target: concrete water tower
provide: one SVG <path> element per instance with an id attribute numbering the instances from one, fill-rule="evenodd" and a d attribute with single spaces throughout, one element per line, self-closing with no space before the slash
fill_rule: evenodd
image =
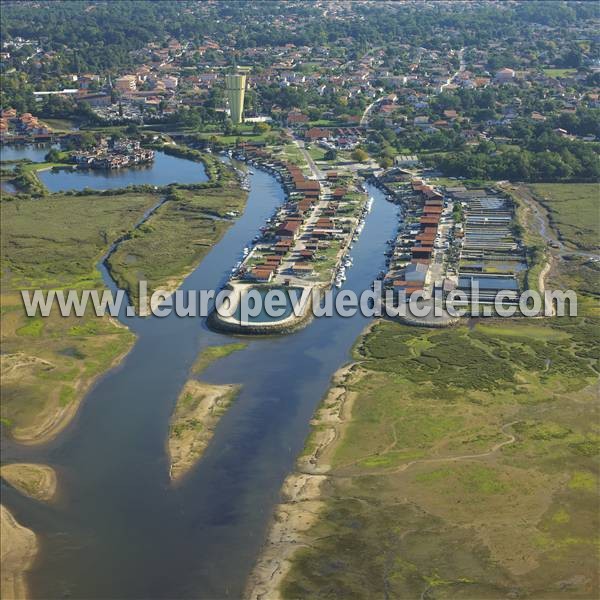
<path id="1" fill-rule="evenodd" d="M 242 123 L 243 117 L 244 101 L 247 77 L 248 68 L 237 68 L 234 73 L 225 75 L 225 80 L 227 95 L 229 103 L 231 119 L 234 125 Z"/>

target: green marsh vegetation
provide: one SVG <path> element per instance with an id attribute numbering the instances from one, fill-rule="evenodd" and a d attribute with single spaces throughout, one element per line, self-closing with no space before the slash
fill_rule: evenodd
<path id="1" fill-rule="evenodd" d="M 211 346 L 204 348 L 197 358 L 192 368 L 192 372 L 197 375 L 203 371 L 214 361 L 227 357 L 233 353 L 244 349 L 247 347 L 247 343 L 241 342 L 217 346 Z"/>
<path id="2" fill-rule="evenodd" d="M 355 347 L 355 358 L 360 361 L 358 375 L 347 382 L 347 390 L 355 396 L 350 420 L 333 455 L 331 477 L 325 491 L 326 509 L 309 534 L 310 545 L 298 551 L 282 589 L 284 597 L 405 597 L 500 598 L 510 591 L 560 590 L 560 581 L 578 576 L 579 583 L 565 597 L 596 589 L 596 527 L 590 526 L 598 517 L 597 459 L 600 446 L 596 401 L 600 320 L 590 317 L 542 321 L 482 321 L 471 328 L 428 330 L 381 321 Z"/>
<path id="3" fill-rule="evenodd" d="M 158 201 L 158 195 L 147 193 L 126 193 L 112 196 L 101 195 L 73 196 L 53 194 L 42 199 L 20 198 L 5 199 L 0 204 L 2 228 L 1 258 L 2 262 L 2 375 L 3 383 L 2 422 L 16 438 L 25 441 L 35 441 L 56 432 L 68 419 L 96 376 L 104 372 L 130 349 L 134 335 L 107 317 L 97 317 L 90 311 L 82 317 L 62 317 L 54 306 L 49 318 L 26 317 L 19 291 L 39 289 L 103 289 L 103 283 L 96 266 L 113 241 L 128 233 L 148 209 Z"/>
<path id="4" fill-rule="evenodd" d="M 600 247 L 600 185 L 592 183 L 556 184 L 536 184 L 531 186 L 539 202 L 546 208 L 551 225 L 556 229 L 562 241 L 572 248 L 594 251 Z"/>
<path id="5" fill-rule="evenodd" d="M 154 212 L 150 218 L 127 239 L 123 241 L 109 259 L 109 268 L 118 285 L 129 293 L 134 302 L 138 302 L 138 281 L 147 280 L 149 294 L 158 289 L 174 290 L 183 279 L 202 259 L 220 238 L 233 221 L 230 213 L 240 213 L 244 207 L 247 195 L 240 187 L 232 171 L 221 164 L 209 163 L 215 174 L 210 183 L 186 186 L 171 186 L 167 192 L 166 201 Z"/>

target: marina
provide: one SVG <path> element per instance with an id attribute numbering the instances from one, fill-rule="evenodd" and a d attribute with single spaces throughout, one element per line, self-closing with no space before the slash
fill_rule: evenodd
<path id="1" fill-rule="evenodd" d="M 363 185 L 353 178 L 328 175 L 320 180 L 308 178 L 298 166 L 276 159 L 260 150 L 247 149 L 234 155 L 252 167 L 262 169 L 271 174 L 281 183 L 286 193 L 286 201 L 269 216 L 260 230 L 242 250 L 240 258 L 233 264 L 227 287 L 234 291 L 233 301 L 239 303 L 244 295 L 251 290 L 267 286 L 295 287 L 310 290 L 342 287 L 347 278 L 347 272 L 354 263 L 350 253 L 365 227 L 365 221 L 373 206 L 373 197 L 369 197 Z M 261 329 L 247 329 L 249 324 L 239 320 L 239 310 L 230 316 L 216 314 L 209 321 L 211 325 L 233 331 L 241 333 L 275 333 L 278 329 L 285 332 L 307 322 L 308 314 L 286 315 L 280 319 L 263 320 Z M 237 169 L 243 185 L 247 184 L 253 172 L 252 168 L 247 172 Z"/>

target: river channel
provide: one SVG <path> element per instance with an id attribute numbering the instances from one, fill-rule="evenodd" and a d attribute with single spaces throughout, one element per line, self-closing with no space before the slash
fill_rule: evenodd
<path id="1" fill-rule="evenodd" d="M 241 598 L 247 576 L 258 555 L 284 478 L 292 469 L 309 431 L 309 422 L 330 381 L 332 374 L 349 359 L 351 346 L 370 319 L 361 316 L 314 319 L 306 328 L 285 337 L 247 338 L 248 347 L 210 365 L 201 378 L 212 383 L 238 383 L 243 385 L 238 399 L 220 421 L 211 444 L 193 472 L 177 487 L 170 486 L 165 445 L 169 419 L 179 392 L 200 349 L 232 342 L 234 338 L 208 330 L 203 319 L 171 317 L 121 318 L 138 336 L 137 343 L 119 367 L 106 374 L 86 397 L 75 420 L 56 440 L 41 447 L 23 447 L 5 442 L 3 460 L 49 463 L 58 470 L 61 497 L 56 505 L 45 505 L 25 498 L 3 484 L 3 500 L 20 522 L 38 532 L 42 547 L 29 581 L 34 598 Z M 279 184 L 270 174 L 251 168 L 251 187 L 246 210 L 182 285 L 182 290 L 219 289 L 245 246 L 285 197 Z M 392 237 L 397 225 L 396 208 L 374 187 L 368 188 L 375 200 L 363 231 L 351 253 L 355 262 L 342 289 L 367 290 L 384 263 L 386 240 Z M 114 284 L 103 267 L 105 282 L 114 289 Z"/>

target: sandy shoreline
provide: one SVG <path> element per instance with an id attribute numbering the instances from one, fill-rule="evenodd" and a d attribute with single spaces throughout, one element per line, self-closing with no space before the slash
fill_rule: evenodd
<path id="1" fill-rule="evenodd" d="M 31 426 L 11 431 L 10 435 L 17 443 L 25 445 L 41 445 L 54 439 L 70 424 L 76 415 L 83 400 L 100 378 L 104 376 L 119 365 L 129 353 L 137 340 L 137 336 L 132 341 L 130 346 L 113 360 L 106 370 L 85 381 L 80 376 L 76 381 L 75 386 L 76 394 L 74 400 L 64 407 L 55 409 L 41 422 Z"/>
<path id="2" fill-rule="evenodd" d="M 171 420 L 167 442 L 167 451 L 170 461 L 170 477 L 172 482 L 177 482 L 191 470 L 199 460 L 213 437 L 215 429 L 221 417 L 232 403 L 239 390 L 239 386 L 227 384 L 221 385 L 214 385 L 199 381 L 195 379 L 190 379 L 185 384 L 178 398 Z"/>
<path id="3" fill-rule="evenodd" d="M 0 594 L 3 599 L 10 600 L 21 600 L 27 598 L 28 592 L 25 576 L 32 564 L 38 550 L 37 538 L 33 531 L 19 524 L 11 513 L 4 505 L 0 505 L 0 527 L 2 543 L 0 548 L 1 581 Z"/>
<path id="4" fill-rule="evenodd" d="M 57 490 L 57 478 L 55 470 L 51 467 L 43 464 L 21 463 L 14 463 L 0 466 L 0 476 L 13 487 L 23 494 L 31 498 L 41 501 L 47 502 L 51 501 L 55 498 Z"/>
<path id="5" fill-rule="evenodd" d="M 316 521 L 325 503 L 322 499 L 323 487 L 327 484 L 331 457 L 349 419 L 355 394 L 347 392 L 346 384 L 356 371 L 359 363 L 353 362 L 341 368 L 333 375 L 330 388 L 311 423 L 313 428 L 307 443 L 307 449 L 298 459 L 295 471 L 286 478 L 281 491 L 282 501 L 276 508 L 267 536 L 257 562 L 248 579 L 244 597 L 251 600 L 277 600 L 281 598 L 280 587 L 291 567 L 294 553 L 308 543 L 306 533 Z"/>

